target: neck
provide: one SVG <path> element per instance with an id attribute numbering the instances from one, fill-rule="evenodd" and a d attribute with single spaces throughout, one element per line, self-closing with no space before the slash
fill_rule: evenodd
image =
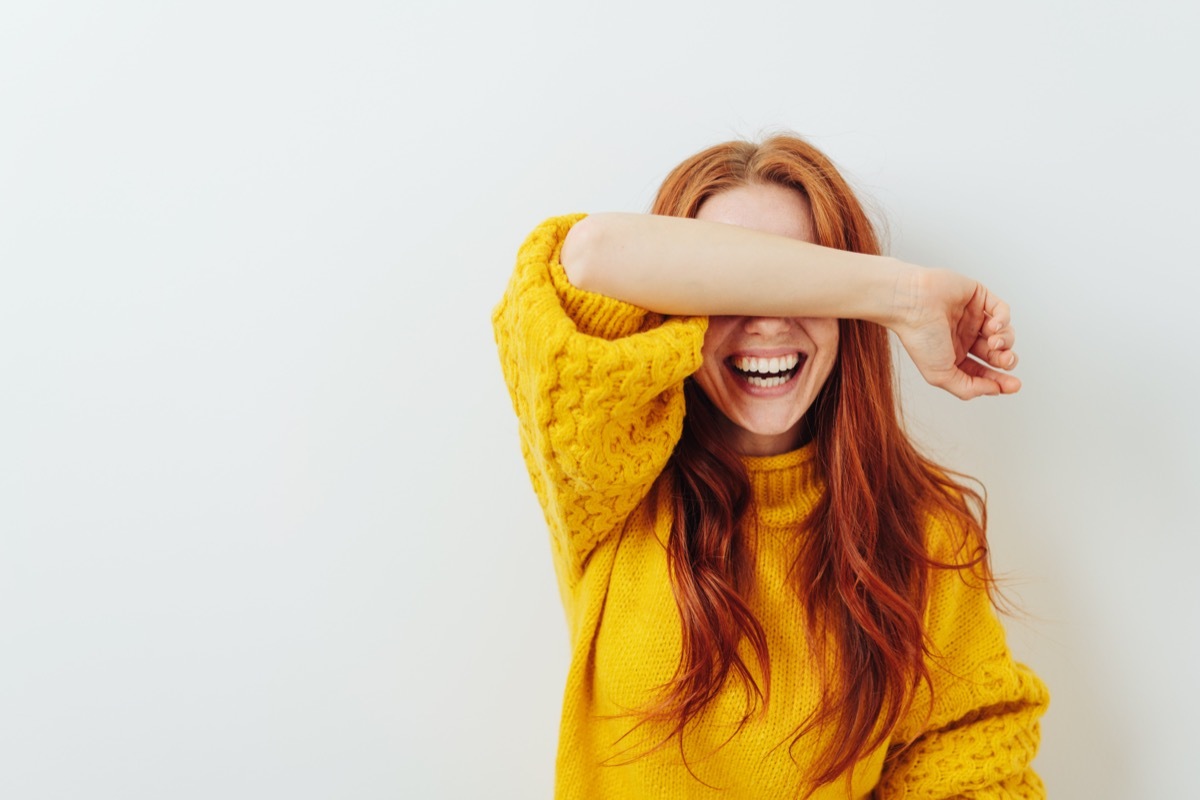
<path id="1" fill-rule="evenodd" d="M 723 433 L 731 444 L 734 450 L 743 456 L 757 457 L 778 455 L 798 449 L 811 441 L 811 432 L 804 418 L 791 428 L 784 432 L 775 434 L 759 434 L 740 427 L 727 419 L 722 420 Z"/>

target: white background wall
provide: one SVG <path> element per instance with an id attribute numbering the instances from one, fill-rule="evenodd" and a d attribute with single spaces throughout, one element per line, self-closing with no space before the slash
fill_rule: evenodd
<path id="1" fill-rule="evenodd" d="M 990 490 L 996 568 L 1011 575 L 1029 618 L 1010 623 L 1013 646 L 1053 687 L 1038 766 L 1055 798 L 1190 797 L 1195 791 L 1198 603 L 1196 353 L 1198 126 L 1198 6 L 1189 2 L 836 2 L 642 3 L 150 2 L 6 2 L 0 23 L 0 796 L 10 798 L 549 798 L 567 642 L 540 515 L 524 475 L 488 323 L 523 235 L 544 216 L 576 210 L 643 210 L 669 166 L 712 142 L 789 127 L 824 147 L 887 218 L 895 255 L 975 273 L 1013 304 L 1026 389 L 1016 398 L 962 403 L 907 380 L 914 433 L 946 461 L 980 477 Z"/>

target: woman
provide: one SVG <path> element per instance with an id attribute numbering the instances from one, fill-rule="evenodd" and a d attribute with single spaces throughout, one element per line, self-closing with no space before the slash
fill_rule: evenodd
<path id="1" fill-rule="evenodd" d="M 887 330 L 895 332 L 926 380 L 963 398 L 1018 391 L 1008 307 L 974 280 L 881 257 L 870 223 L 847 185 L 827 158 L 800 139 L 780 135 L 756 145 L 734 141 L 704 151 L 678 166 L 664 182 L 650 215 L 607 214 L 550 219 L 530 235 L 493 322 L 533 485 L 545 512 L 573 649 L 560 733 L 556 798 L 757 798 L 1044 797 L 1042 784 L 1030 767 L 1048 694 L 1036 676 L 1012 660 L 993 606 L 980 496 L 915 451 L 898 422 Z"/>

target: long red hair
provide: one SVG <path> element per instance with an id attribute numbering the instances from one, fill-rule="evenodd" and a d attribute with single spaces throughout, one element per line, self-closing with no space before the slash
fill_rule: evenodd
<path id="1" fill-rule="evenodd" d="M 836 674 L 824 676 L 824 699 L 814 717 L 798 721 L 793 746 L 808 730 L 827 728 L 829 747 L 818 755 L 806 782 L 810 791 L 847 773 L 890 735 L 921 682 L 929 683 L 923 622 L 930 568 L 948 568 L 927 552 L 925 533 L 931 515 L 964 532 L 972 556 L 969 565 L 990 589 L 993 584 L 987 561 L 984 503 L 978 493 L 917 452 L 903 430 L 898 412 L 889 339 L 883 326 L 856 320 L 840 320 L 838 362 L 805 418 L 826 490 L 796 538 L 799 551 L 793 570 L 795 589 L 804 601 L 809 619 L 796 621 L 805 627 L 818 664 L 837 663 Z M 691 380 L 687 381 L 685 429 L 662 480 L 673 481 L 674 520 L 668 547 L 672 585 L 682 624 L 682 652 L 675 676 L 644 717 L 673 723 L 673 736 L 680 735 L 734 675 L 747 688 L 747 718 L 769 699 L 770 666 L 765 632 L 743 599 L 751 569 L 738 532 L 751 490 L 740 456 L 720 434 L 719 413 Z M 667 176 L 652 208 L 654 214 L 694 217 L 709 196 L 750 183 L 772 183 L 797 190 L 810 201 L 817 244 L 866 254 L 879 254 L 877 235 L 856 197 L 832 163 L 819 150 L 793 136 L 775 136 L 759 144 L 737 141 L 714 146 L 688 159 Z M 764 684 L 760 687 L 738 649 L 744 639 L 755 655 Z"/>

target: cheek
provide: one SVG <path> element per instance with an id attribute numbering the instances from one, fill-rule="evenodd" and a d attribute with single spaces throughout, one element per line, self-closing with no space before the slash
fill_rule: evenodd
<path id="1" fill-rule="evenodd" d="M 703 354 L 703 360 L 701 366 L 692 376 L 699 388 L 711 399 L 716 391 L 719 378 L 720 363 L 712 357 L 706 350 Z"/>
<path id="2" fill-rule="evenodd" d="M 719 366 L 720 357 L 719 352 L 723 341 L 727 339 L 733 323 L 729 318 L 721 317 L 711 317 L 709 323 L 702 346 L 703 365 L 700 371 L 704 371 L 713 367 Z"/>
<path id="3" fill-rule="evenodd" d="M 834 319 L 822 319 L 813 321 L 806 326 L 806 331 L 818 347 L 831 353 L 836 356 L 839 344 L 839 321 Z"/>
<path id="4" fill-rule="evenodd" d="M 727 338 L 736 324 L 736 318 L 725 316 L 711 316 L 709 320 L 702 348 L 706 358 L 718 349 L 721 343 Z"/>
<path id="5" fill-rule="evenodd" d="M 839 324 L 837 320 L 823 319 L 814 321 L 806 326 L 806 331 L 817 347 L 819 355 L 816 366 L 820 373 L 820 386 L 824 385 L 837 364 L 840 343 Z"/>
<path id="6" fill-rule="evenodd" d="M 732 319 L 727 317 L 711 316 L 702 347 L 702 365 L 693 377 L 701 390 L 711 399 L 717 391 L 720 375 L 723 368 L 720 352 L 721 345 L 728 337 L 734 323 Z"/>

